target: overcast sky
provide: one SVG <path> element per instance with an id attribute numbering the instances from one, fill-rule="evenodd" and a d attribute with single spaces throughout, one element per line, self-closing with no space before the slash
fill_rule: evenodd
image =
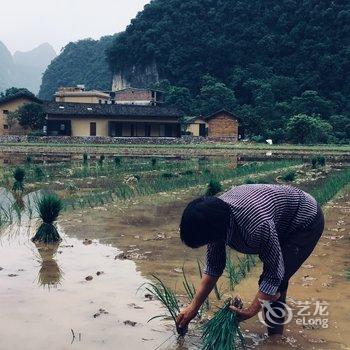
<path id="1" fill-rule="evenodd" d="M 42 43 L 47 42 L 51 44 L 57 52 L 70 41 L 75 41 L 79 39 L 90 37 L 96 39 L 104 35 L 113 34 L 124 30 L 131 20 L 150 0 L 1 0 L 0 23 L 0 39 L 9 49 L 12 53 L 17 50 L 24 51 L 29 50 Z"/>

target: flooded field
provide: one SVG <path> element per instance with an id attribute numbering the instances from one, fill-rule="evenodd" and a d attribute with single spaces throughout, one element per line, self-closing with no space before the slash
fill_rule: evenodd
<path id="1" fill-rule="evenodd" d="M 204 261 L 204 249 L 191 250 L 182 245 L 179 238 L 178 227 L 181 214 L 187 202 L 205 191 L 206 183 L 204 175 L 210 170 L 210 175 L 221 180 L 224 190 L 235 184 L 251 181 L 281 182 L 286 172 L 296 171 L 294 185 L 315 191 L 318 185 L 326 190 L 328 178 L 341 172 L 342 166 L 336 165 L 313 169 L 308 165 L 297 163 L 267 165 L 267 163 L 237 167 L 237 159 L 229 158 L 204 165 L 196 160 L 188 160 L 172 165 L 160 159 L 155 167 L 147 159 L 141 167 L 131 162 L 115 174 L 109 168 L 96 173 L 95 168 L 88 173 L 77 175 L 80 165 L 51 167 L 43 167 L 46 176 L 41 179 L 34 178 L 34 171 L 27 168 L 26 195 L 39 190 L 55 190 L 65 201 L 66 209 L 59 217 L 58 228 L 63 240 L 57 245 L 34 244 L 31 240 L 38 226 L 38 220 L 25 206 L 20 210 L 20 224 L 15 220 L 2 228 L 0 251 L 0 308 L 2 316 L 0 323 L 0 349 L 11 350 L 17 348 L 29 350 L 46 348 L 57 349 L 154 349 L 183 350 L 201 349 L 201 321 L 194 322 L 186 339 L 177 339 L 172 322 L 159 319 L 147 322 L 150 318 L 166 313 L 162 305 L 147 292 L 144 284 L 152 280 L 154 274 L 175 290 L 182 305 L 187 303 L 183 284 L 183 267 L 188 279 L 196 285 L 199 280 L 197 260 Z M 346 276 L 350 265 L 349 254 L 350 196 L 347 192 L 324 205 L 326 212 L 326 229 L 316 250 L 293 279 L 289 288 L 288 303 L 295 311 L 293 320 L 286 326 L 285 337 L 278 339 L 265 339 L 266 329 L 256 317 L 241 325 L 249 349 L 350 349 L 350 337 L 347 331 L 350 327 L 350 284 Z M 246 304 L 254 296 L 261 267 L 259 263 L 232 293 L 229 289 L 227 275 L 222 276 L 218 284 L 223 301 L 227 296 L 239 294 Z M 328 315 L 321 316 L 328 321 L 328 328 L 306 323 L 311 317 L 306 317 L 301 325 L 297 311 L 304 302 L 308 302 L 313 313 L 318 302 L 326 302 Z M 100 201 L 87 200 L 86 194 L 96 197 L 111 186 L 116 187 L 128 186 L 131 194 L 122 198 L 121 192 L 112 192 Z M 10 191 L 2 189 L 0 195 L 2 208 L 10 207 L 17 201 Z M 211 315 L 222 303 L 212 295 L 210 299 L 212 306 L 203 319 Z M 77 187 L 74 191 L 67 189 L 67 178 Z M 137 179 L 125 184 L 125 178 L 131 174 Z M 155 181 L 158 187 L 147 188 L 144 184 Z M 162 174 L 175 173 L 175 178 Z M 3 177 L 3 185 L 11 181 Z M 23 200 L 30 205 L 31 200 Z"/>

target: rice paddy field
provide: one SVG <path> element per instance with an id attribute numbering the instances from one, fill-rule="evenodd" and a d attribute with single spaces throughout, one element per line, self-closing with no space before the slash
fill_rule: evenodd
<path id="1" fill-rule="evenodd" d="M 0 338 L 0 349 L 86 349 L 166 349 L 170 350 L 221 349 L 350 349 L 350 343 L 350 282 L 349 278 L 350 166 L 344 154 L 341 158 L 306 152 L 298 157 L 285 157 L 261 154 L 257 157 L 240 154 L 200 155 L 194 154 L 143 156 L 95 152 L 90 151 L 71 154 L 35 153 L 2 153 L 0 172 Z M 326 228 L 317 248 L 291 281 L 287 302 L 294 316 L 286 326 L 284 337 L 268 339 L 266 335 L 266 328 L 257 317 L 239 324 L 227 307 L 238 300 L 247 305 L 255 295 L 262 267 L 258 257 L 239 254 L 231 250 L 228 256 L 225 273 L 191 325 L 186 336 L 177 336 L 174 320 L 181 309 L 192 300 L 202 273 L 205 249 L 191 250 L 180 242 L 178 228 L 182 212 L 189 201 L 203 194 L 215 195 L 239 184 L 276 183 L 293 185 L 309 192 L 322 204 L 326 215 Z M 309 322 L 310 316 L 302 316 L 297 312 L 306 303 L 313 314 L 320 301 L 327 306 L 322 317 L 328 323 Z M 228 339 L 224 347 L 220 342 L 221 338 Z"/>

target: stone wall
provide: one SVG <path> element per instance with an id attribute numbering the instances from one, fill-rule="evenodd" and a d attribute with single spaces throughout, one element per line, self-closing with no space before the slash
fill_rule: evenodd
<path id="1" fill-rule="evenodd" d="M 5 135 L 0 137 L 0 144 L 13 143 L 41 143 L 45 144 L 49 143 L 54 144 L 157 144 L 161 145 L 182 144 L 196 144 L 205 143 L 228 142 L 235 142 L 235 138 L 210 138 L 186 136 L 179 138 L 153 137 L 115 137 L 117 138 L 109 137 L 80 137 L 58 136 L 44 136 L 40 137 L 36 136 L 17 136 Z"/>

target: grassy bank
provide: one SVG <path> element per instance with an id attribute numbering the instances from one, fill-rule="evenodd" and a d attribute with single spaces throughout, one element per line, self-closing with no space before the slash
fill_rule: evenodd
<path id="1" fill-rule="evenodd" d="M 162 144 L 158 145 L 152 144 L 83 144 L 49 143 L 24 143 L 0 143 L 0 150 L 8 152 L 22 152 L 29 153 L 33 151 L 50 151 L 55 150 L 60 151 L 83 152 L 83 150 L 92 149 L 99 151 L 103 150 L 108 153 L 112 151 L 117 152 L 124 150 L 165 150 L 169 149 L 176 150 L 185 150 L 240 151 L 266 151 L 320 153 L 318 152 L 331 153 L 350 153 L 350 145 L 337 145 L 333 144 L 321 145 L 304 145 L 282 144 L 278 145 L 256 144 L 242 143 L 244 142 L 234 143 L 211 143 L 189 144 Z"/>

